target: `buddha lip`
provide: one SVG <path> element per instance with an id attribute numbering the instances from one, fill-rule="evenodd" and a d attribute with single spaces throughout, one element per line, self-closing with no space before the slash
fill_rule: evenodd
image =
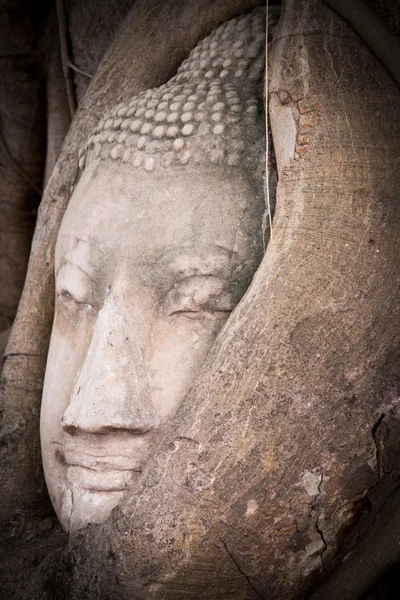
<path id="1" fill-rule="evenodd" d="M 63 457 L 68 467 L 75 466 L 85 468 L 92 471 L 101 473 L 103 472 L 116 471 L 120 472 L 127 471 L 141 471 L 142 469 L 143 460 L 139 460 L 131 456 L 121 455 L 122 454 L 115 455 L 111 454 L 107 455 L 100 455 L 83 452 L 70 451 L 67 447 L 63 456 Z"/>
<path id="2" fill-rule="evenodd" d="M 106 471 L 96 471 L 80 465 L 69 465 L 67 471 L 67 478 L 70 484 L 77 487 L 91 491 L 104 492 L 124 491 L 128 488 L 133 476 L 136 471 L 132 470 L 118 470 L 114 469 Z"/>

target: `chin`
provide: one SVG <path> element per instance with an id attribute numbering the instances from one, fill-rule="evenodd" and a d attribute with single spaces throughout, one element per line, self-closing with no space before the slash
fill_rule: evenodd
<path id="1" fill-rule="evenodd" d="M 57 450 L 51 449 L 51 460 L 44 463 L 47 485 L 58 517 L 64 530 L 68 532 L 78 531 L 90 524 L 99 524 L 104 522 L 109 516 L 112 510 L 117 506 L 135 478 L 141 473 L 148 459 L 148 448 L 138 448 L 133 445 L 124 444 L 122 453 L 120 439 L 117 446 L 108 444 L 103 447 L 83 445 L 78 438 L 73 441 L 69 440 L 60 450 L 61 443 L 56 443 Z M 130 436 L 133 441 L 137 441 L 134 436 Z"/>
<path id="2" fill-rule="evenodd" d="M 65 531 L 70 532 L 75 532 L 91 524 L 101 524 L 107 519 L 111 512 L 120 502 L 125 490 L 110 491 L 90 490 L 78 487 L 70 487 L 65 489 L 61 497 L 60 504 L 60 510 L 57 511 L 59 519 Z"/>

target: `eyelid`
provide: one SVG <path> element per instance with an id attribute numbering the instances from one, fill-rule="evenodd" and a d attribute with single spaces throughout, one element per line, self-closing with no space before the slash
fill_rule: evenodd
<path id="1" fill-rule="evenodd" d="M 82 308 L 86 308 L 89 310 L 93 310 L 93 305 L 88 302 L 84 300 L 79 300 L 76 296 L 66 289 L 62 288 L 57 294 L 57 299 L 61 300 L 65 305 L 69 303 L 74 303 L 77 307 Z"/>
<path id="2" fill-rule="evenodd" d="M 73 301 L 78 305 L 93 308 L 93 305 L 87 301 L 88 298 L 93 297 L 93 280 L 77 265 L 68 262 L 61 265 L 57 271 L 56 278 L 56 288 L 57 298 L 64 301 L 64 302 Z"/>
<path id="3" fill-rule="evenodd" d="M 72 261 L 68 260 L 64 260 L 59 265 L 55 272 L 55 278 L 63 277 L 64 270 L 67 274 L 67 276 L 73 274 L 77 274 L 82 277 L 86 280 L 94 281 L 91 275 L 84 269 L 78 264 Z"/>
<path id="4" fill-rule="evenodd" d="M 164 310 L 167 315 L 182 313 L 209 312 L 231 312 L 236 304 L 233 301 L 232 296 L 228 288 L 229 282 L 221 278 L 210 275 L 197 275 L 186 279 L 175 284 L 173 288 L 167 293 L 164 305 Z"/>

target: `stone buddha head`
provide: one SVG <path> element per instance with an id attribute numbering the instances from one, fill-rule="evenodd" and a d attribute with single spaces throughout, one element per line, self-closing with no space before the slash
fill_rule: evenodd
<path id="1" fill-rule="evenodd" d="M 213 342 L 248 287 L 263 254 L 262 219 L 265 209 L 263 187 L 265 128 L 263 109 L 263 78 L 265 54 L 265 12 L 261 9 L 225 23 L 197 46 L 167 84 L 140 94 L 127 103 L 116 106 L 96 127 L 80 154 L 80 176 L 58 233 L 55 256 L 56 308 L 45 378 L 41 418 L 41 434 L 44 469 L 49 492 L 58 517 L 66 530 L 75 530 L 91 522 L 101 523 L 118 503 L 131 482 L 136 479 L 159 444 L 166 426 L 175 414 L 200 371 Z"/>

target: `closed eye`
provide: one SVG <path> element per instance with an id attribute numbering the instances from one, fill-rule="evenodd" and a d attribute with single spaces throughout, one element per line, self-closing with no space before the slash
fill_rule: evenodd
<path id="1" fill-rule="evenodd" d="M 178 310 L 171 313 L 170 312 L 170 316 L 180 316 L 185 317 L 189 319 L 196 320 L 200 320 L 209 317 L 219 316 L 220 317 L 226 317 L 233 311 L 229 310 L 206 310 L 201 307 L 196 308 L 198 309 L 188 310 Z"/>
<path id="2" fill-rule="evenodd" d="M 90 311 L 94 308 L 94 304 L 87 299 L 95 298 L 95 281 L 89 274 L 78 265 L 67 260 L 61 264 L 56 273 L 56 280 L 57 300 L 62 307 L 70 312 L 81 313 L 84 311 Z"/>
<path id="3" fill-rule="evenodd" d="M 57 299 L 63 303 L 66 307 L 71 308 L 77 308 L 91 310 L 93 309 L 93 305 L 83 300 L 78 300 L 72 293 L 65 289 L 62 289 L 57 295 Z"/>
<path id="4" fill-rule="evenodd" d="M 169 316 L 176 315 L 197 319 L 218 313 L 222 316 L 228 314 L 233 310 L 235 304 L 229 291 L 227 281 L 210 275 L 194 276 L 175 284 L 173 288 L 167 294 L 163 309 L 163 312 Z"/>

